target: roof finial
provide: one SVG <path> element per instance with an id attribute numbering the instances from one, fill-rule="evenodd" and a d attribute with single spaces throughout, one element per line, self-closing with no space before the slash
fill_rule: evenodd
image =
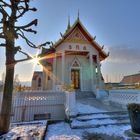
<path id="1" fill-rule="evenodd" d="M 79 16 L 80 16 L 79 12 L 79 8 L 78 10 L 78 13 L 77 20 L 79 20 Z"/>
<path id="2" fill-rule="evenodd" d="M 68 14 L 68 23 L 67 30 L 70 29 L 70 16 Z"/>

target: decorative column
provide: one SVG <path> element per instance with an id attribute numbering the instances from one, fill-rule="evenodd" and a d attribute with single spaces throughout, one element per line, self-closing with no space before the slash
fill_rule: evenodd
<path id="1" fill-rule="evenodd" d="M 74 91 L 72 92 L 67 91 L 66 93 L 65 91 L 66 97 L 65 108 L 65 112 L 68 120 L 69 119 L 71 118 L 69 117 L 76 116 L 78 112 L 77 113 L 76 105 L 76 101 L 75 92 Z"/>
<path id="2" fill-rule="evenodd" d="M 53 76 L 52 74 L 53 80 L 53 90 L 57 89 L 56 88 L 56 53 L 54 54 L 53 65 Z"/>
<path id="3" fill-rule="evenodd" d="M 94 79 L 93 66 L 93 61 L 92 54 L 90 52 L 89 59 L 90 63 L 90 67 L 91 79 L 91 88 L 93 92 L 95 90 Z"/>
<path id="4" fill-rule="evenodd" d="M 62 79 L 62 85 L 64 85 L 64 81 L 65 73 L 65 52 L 63 50 L 62 55 L 62 76 L 61 81 Z"/>
<path id="5" fill-rule="evenodd" d="M 99 55 L 97 58 L 97 65 L 98 77 L 98 82 L 99 80 L 98 84 L 100 90 L 102 88 L 101 77 L 101 73 L 100 64 Z"/>
<path id="6" fill-rule="evenodd" d="M 44 68 L 45 66 L 43 68 L 43 78 L 42 82 L 43 80 L 42 86 L 43 84 L 43 90 L 46 90 L 46 82 L 47 84 L 46 73 L 44 69 L 46 68 Z"/>

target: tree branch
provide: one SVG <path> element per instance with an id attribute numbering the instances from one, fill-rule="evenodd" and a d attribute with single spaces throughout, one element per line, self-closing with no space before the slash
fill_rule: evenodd
<path id="1" fill-rule="evenodd" d="M 27 53 L 23 51 L 22 51 L 20 46 L 15 47 L 18 48 L 17 51 L 17 52 L 21 53 L 26 56 L 26 58 L 17 60 L 15 60 L 15 63 L 21 62 L 33 59 L 33 57 L 32 57 Z"/>
<path id="2" fill-rule="evenodd" d="M 0 12 L 3 16 L 4 18 L 4 16 L 9 17 L 8 13 L 4 10 L 4 9 L 0 4 Z"/>
<path id="3" fill-rule="evenodd" d="M 11 8 L 11 5 L 10 5 L 4 1 L 2 0 L 0 2 L 1 3 L 2 3 L 5 8 L 6 6 L 10 8 Z"/>
<path id="4" fill-rule="evenodd" d="M 49 45 L 51 43 L 48 41 L 46 42 L 39 45 L 38 44 L 38 48 L 40 48 L 44 46 Z"/>
<path id="5" fill-rule="evenodd" d="M 29 59 L 33 58 L 28 54 L 27 53 L 20 50 L 18 51 L 23 54 Z"/>
<path id="6" fill-rule="evenodd" d="M 20 29 L 24 29 L 29 27 L 33 25 L 37 26 L 37 19 L 34 20 L 26 25 L 22 26 L 15 26 L 15 28 Z"/>
<path id="7" fill-rule="evenodd" d="M 19 33 L 17 33 L 20 37 L 24 39 L 29 46 L 33 48 L 38 48 L 34 46 L 36 45 L 34 44 L 27 38 L 27 36 L 26 38 L 24 34 L 20 29 L 21 34 Z"/>
<path id="8" fill-rule="evenodd" d="M 36 34 L 38 32 L 32 29 L 21 29 L 27 32 L 30 32 Z"/>
<path id="9" fill-rule="evenodd" d="M 17 19 L 21 17 L 28 11 L 37 11 L 37 9 L 35 8 L 29 8 L 28 2 L 26 1 L 24 1 L 25 6 L 22 6 L 22 5 L 18 7 L 18 12 L 21 14 L 16 17 Z M 20 11 L 21 10 L 23 11 Z"/>
<path id="10" fill-rule="evenodd" d="M 15 64 L 16 63 L 27 61 L 32 59 L 34 58 L 24 58 L 26 59 L 15 60 Z"/>

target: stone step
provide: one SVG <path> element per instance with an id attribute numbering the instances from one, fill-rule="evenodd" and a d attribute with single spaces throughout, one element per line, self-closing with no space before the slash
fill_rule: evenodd
<path id="1" fill-rule="evenodd" d="M 129 120 L 122 122 L 110 123 L 96 124 L 80 125 L 77 125 L 73 126 L 75 125 L 71 125 L 69 126 L 73 129 L 79 129 L 92 128 L 97 128 L 103 126 L 115 125 L 119 126 L 120 125 L 126 125 L 130 124 L 130 121 Z"/>
<path id="2" fill-rule="evenodd" d="M 117 114 L 115 115 L 120 114 L 128 114 L 128 111 L 106 111 L 104 112 L 98 112 L 94 113 L 96 112 L 92 113 L 80 113 L 76 115 L 79 116 L 85 116 L 92 115 L 103 114 L 111 115 L 115 114 L 113 115 Z"/>
<path id="3" fill-rule="evenodd" d="M 86 121 L 93 120 L 97 120 L 110 119 L 114 120 L 113 119 L 115 120 L 119 120 L 128 119 L 129 116 L 127 115 L 117 115 L 113 116 L 103 116 L 105 117 L 101 116 L 103 117 L 98 116 L 100 117 L 96 116 L 98 117 L 92 116 L 86 117 L 88 116 L 84 117 L 80 117 L 76 118 L 76 120 L 81 121 Z"/>
<path id="4" fill-rule="evenodd" d="M 90 113 L 80 114 L 80 115 L 74 118 L 71 118 L 71 121 L 70 125 L 72 129 L 78 129 L 87 128 L 91 128 L 103 126 L 112 125 L 120 125 L 129 124 L 130 122 L 129 118 L 128 113 L 127 111 L 116 111 L 110 112 L 106 111 L 108 112 L 104 112 Z"/>
<path id="5" fill-rule="evenodd" d="M 95 98 L 95 94 L 93 92 L 89 91 L 90 92 L 86 91 L 84 92 L 78 91 L 76 93 L 76 97 L 77 99 L 84 98 Z"/>

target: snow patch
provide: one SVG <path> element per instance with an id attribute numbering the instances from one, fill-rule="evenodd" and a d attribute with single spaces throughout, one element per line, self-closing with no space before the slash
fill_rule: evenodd
<path id="1" fill-rule="evenodd" d="M 5 139 L 8 140 L 26 139 L 27 140 L 39 140 L 43 135 L 45 131 L 46 127 L 47 121 L 31 121 L 33 122 L 29 122 L 17 123 L 11 124 L 11 128 L 10 131 L 6 134 L 0 137 L 0 139 L 5 140 Z"/>

